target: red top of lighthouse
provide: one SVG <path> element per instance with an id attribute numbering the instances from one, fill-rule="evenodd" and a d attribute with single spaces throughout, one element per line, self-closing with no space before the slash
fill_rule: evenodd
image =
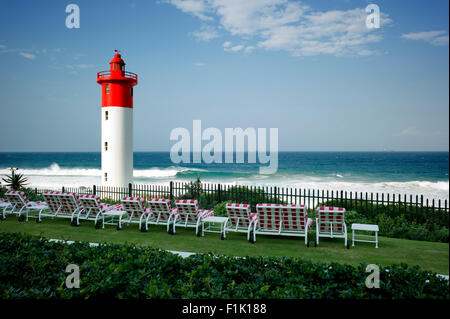
<path id="1" fill-rule="evenodd" d="M 133 88 L 137 83 L 137 74 L 125 71 L 125 63 L 120 54 L 116 49 L 116 53 L 110 63 L 110 70 L 106 71 L 97 72 L 97 81 L 102 87 L 102 107 L 110 106 L 119 107 L 124 107 L 133 108 Z"/>
<path id="2" fill-rule="evenodd" d="M 114 51 L 116 52 L 114 56 L 115 57 L 111 60 L 110 64 L 117 64 L 124 67 L 125 63 L 121 57 L 121 55 L 119 54 L 117 50 Z M 113 65 L 111 65 L 111 70 L 113 69 Z"/>
<path id="3" fill-rule="evenodd" d="M 137 74 L 131 72 L 125 71 L 125 63 L 120 54 L 115 50 L 116 53 L 110 63 L 110 71 L 102 71 L 97 73 L 97 81 L 100 85 L 103 82 L 112 82 L 123 81 L 130 82 L 133 86 L 137 85 Z"/>

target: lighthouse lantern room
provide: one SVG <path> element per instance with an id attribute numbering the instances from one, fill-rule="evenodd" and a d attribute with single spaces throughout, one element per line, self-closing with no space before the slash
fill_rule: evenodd
<path id="1" fill-rule="evenodd" d="M 133 88 L 137 83 L 137 74 L 125 71 L 125 63 L 116 49 L 116 53 L 110 63 L 110 70 L 97 72 L 97 81 L 101 86 L 102 105 L 101 106 L 102 114 L 101 155 L 102 185 L 107 186 L 115 186 L 124 187 L 133 181 Z"/>

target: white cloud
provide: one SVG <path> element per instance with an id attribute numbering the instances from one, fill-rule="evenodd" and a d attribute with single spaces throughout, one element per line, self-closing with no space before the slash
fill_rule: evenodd
<path id="1" fill-rule="evenodd" d="M 449 44 L 449 36 L 447 31 L 441 30 L 437 30 L 435 31 L 417 32 L 413 32 L 401 35 L 403 36 L 401 37 L 410 40 L 415 40 L 424 41 L 436 46 L 448 46 Z"/>
<path id="2" fill-rule="evenodd" d="M 258 46 L 269 50 L 286 50 L 290 51 L 295 55 L 315 55 L 320 54 L 343 55 L 351 54 L 366 55 L 372 52 L 366 48 L 367 44 L 381 41 L 381 35 L 372 32 L 373 29 L 368 29 L 365 24 L 366 14 L 362 8 L 344 11 L 312 12 L 305 16 L 298 25 L 285 25 L 269 29 L 262 33 L 263 40 L 258 42 Z M 384 23 L 388 23 L 391 21 L 385 18 Z"/>
<path id="3" fill-rule="evenodd" d="M 32 60 L 36 58 L 36 55 L 31 53 L 19 52 L 19 55 L 28 59 L 31 59 Z"/>
<path id="4" fill-rule="evenodd" d="M 6 48 L 6 45 L 0 45 L 0 49 L 2 49 Z"/>
<path id="5" fill-rule="evenodd" d="M 198 67 L 202 67 L 206 65 L 207 64 L 200 62 L 196 62 L 198 63 L 193 64 Z"/>
<path id="6" fill-rule="evenodd" d="M 237 52 L 242 50 L 246 47 L 245 46 L 241 44 L 237 45 L 233 45 L 232 42 L 228 41 L 224 43 L 223 44 L 224 51 L 231 52 Z"/>
<path id="7" fill-rule="evenodd" d="M 245 47 L 242 45 L 236 45 L 238 46 L 234 46 L 230 48 L 231 51 L 236 52 L 240 51 Z"/>
<path id="8" fill-rule="evenodd" d="M 199 0 L 165 0 L 163 1 L 173 5 L 182 11 L 186 13 L 192 14 L 204 21 L 209 21 L 213 20 L 213 18 L 208 16 L 205 14 L 208 9 L 207 2 L 209 1 Z"/>
<path id="9" fill-rule="evenodd" d="M 367 14 L 364 7 L 349 10 L 316 11 L 298 1 L 290 0 L 254 0 L 250 1 L 234 0 L 165 0 L 184 12 L 193 14 L 202 20 L 214 25 L 214 29 L 222 29 L 248 43 L 247 48 L 239 46 L 231 47 L 231 42 L 227 41 L 224 45 L 224 50 L 234 52 L 241 51 L 249 53 L 257 47 L 267 50 L 285 50 L 296 56 L 325 54 L 336 55 L 368 55 L 374 52 L 368 48 L 369 44 L 381 41 L 382 37 L 379 30 L 366 28 L 366 22 Z M 385 14 L 381 15 L 381 27 L 389 24 L 392 20 Z"/>
<path id="10" fill-rule="evenodd" d="M 212 6 L 216 13 L 220 18 L 222 26 L 233 35 L 255 35 L 264 30 L 272 28 L 290 23 L 297 22 L 302 14 L 304 9 L 296 2 L 289 2 L 285 0 L 255 0 L 251 1 L 233 0 L 212 0 Z"/>
<path id="11" fill-rule="evenodd" d="M 247 46 L 244 51 L 245 53 L 249 53 L 254 52 L 252 51 L 256 48 L 253 46 Z"/>
<path id="12" fill-rule="evenodd" d="M 209 41 L 213 39 L 219 37 L 215 28 L 210 26 L 204 26 L 199 30 L 195 31 L 191 33 L 194 37 L 201 41 Z"/>

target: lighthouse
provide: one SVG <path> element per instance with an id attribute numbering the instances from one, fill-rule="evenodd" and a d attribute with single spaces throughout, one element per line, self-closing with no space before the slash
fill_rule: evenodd
<path id="1" fill-rule="evenodd" d="M 133 88 L 137 83 L 137 74 L 125 71 L 125 63 L 118 51 L 115 50 L 116 53 L 110 63 L 110 70 L 97 72 L 97 81 L 101 86 L 101 131 L 101 157 L 102 185 L 107 186 L 115 186 L 124 187 L 133 182 Z"/>

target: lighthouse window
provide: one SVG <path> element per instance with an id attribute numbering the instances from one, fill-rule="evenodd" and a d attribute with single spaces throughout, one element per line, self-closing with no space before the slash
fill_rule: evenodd
<path id="1" fill-rule="evenodd" d="M 105 120 L 108 120 L 108 111 L 105 111 Z"/>
<path id="2" fill-rule="evenodd" d="M 109 94 L 109 84 L 106 84 L 105 89 L 105 93 L 108 94 Z"/>
<path id="3" fill-rule="evenodd" d="M 105 151 L 109 150 L 108 149 L 108 142 L 106 142 L 104 143 Z"/>
<path id="4" fill-rule="evenodd" d="M 130 88 L 130 96 L 133 96 L 133 88 Z"/>
<path id="5" fill-rule="evenodd" d="M 105 183 L 107 180 L 107 174 L 105 171 L 104 176 Z"/>

